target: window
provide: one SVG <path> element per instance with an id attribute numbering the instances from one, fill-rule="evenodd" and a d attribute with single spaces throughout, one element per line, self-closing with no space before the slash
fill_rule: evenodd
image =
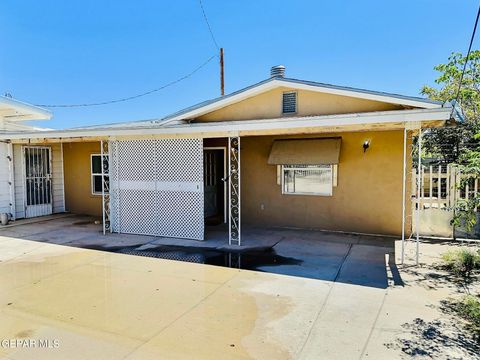
<path id="1" fill-rule="evenodd" d="M 333 165 L 282 165 L 282 193 L 285 194 L 321 195 L 326 196 L 331 196 L 333 192 Z"/>
<path id="2" fill-rule="evenodd" d="M 102 195 L 102 163 L 100 154 L 91 154 L 91 187 L 93 195 Z M 106 181 L 105 192 L 108 192 L 108 182 L 109 180 L 108 175 L 104 175 Z M 104 155 L 104 159 L 108 162 L 107 156 Z"/>
<path id="3" fill-rule="evenodd" d="M 282 113 L 285 114 L 293 114 L 297 112 L 297 93 L 295 92 L 284 92 L 283 94 Z"/>

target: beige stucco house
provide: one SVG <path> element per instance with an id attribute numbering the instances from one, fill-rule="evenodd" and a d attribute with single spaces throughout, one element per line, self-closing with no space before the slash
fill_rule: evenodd
<path id="1" fill-rule="evenodd" d="M 400 235 L 403 229 L 410 233 L 411 191 L 408 186 L 411 169 L 411 138 L 422 129 L 450 125 L 462 119 L 455 107 L 426 99 L 286 78 L 282 68 L 277 67 L 270 78 L 231 94 L 190 107 L 162 119 L 62 130 L 15 132 L 1 132 L 0 139 L 11 146 L 14 166 L 8 169 L 15 184 L 2 187 L 15 200 L 11 212 L 15 218 L 44 215 L 61 210 L 103 217 L 106 231 L 197 239 L 204 240 L 205 225 L 228 223 L 230 243 L 240 244 L 242 226 L 311 228 L 375 234 Z"/>

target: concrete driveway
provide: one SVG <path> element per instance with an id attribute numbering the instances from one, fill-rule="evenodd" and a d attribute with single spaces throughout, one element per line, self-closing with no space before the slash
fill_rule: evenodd
<path id="1" fill-rule="evenodd" d="M 391 275 L 396 273 L 394 258 L 394 241 L 390 238 L 296 229 L 263 229 L 244 227 L 242 234 L 242 247 L 227 245 L 227 229 L 221 226 L 207 229 L 206 241 L 202 241 L 121 234 L 101 234 L 101 225 L 95 224 L 94 218 L 77 215 L 47 217 L 45 221 L 38 221 L 0 229 L 0 235 L 55 244 L 145 256 L 194 262 L 311 278 L 315 279 L 341 282 L 379 288 L 387 288 L 389 280 L 394 281 Z M 390 268 L 394 271 L 389 274 L 386 270 Z M 385 262 L 390 262 L 388 267 Z"/>
<path id="2" fill-rule="evenodd" d="M 426 287 L 418 281 L 423 269 L 413 272 L 406 267 L 399 272 L 397 284 L 385 260 L 386 248 L 353 241 L 314 248 L 309 251 L 302 250 L 308 264 L 323 266 L 322 275 L 315 278 L 292 276 L 122 254 L 47 243 L 32 239 L 40 236 L 41 232 L 34 233 L 32 224 L 0 231 L 0 357 L 7 359 L 321 359 L 389 359 L 404 355 L 398 341 L 413 336 L 404 325 L 420 318 L 427 322 L 441 315 L 435 304 L 454 290 L 438 286 Z M 57 223 L 45 223 L 52 237 L 61 238 Z M 468 359 L 470 353 L 447 346 L 449 352 Z M 287 240 L 279 251 L 293 252 Z M 70 226 L 72 239 L 80 237 L 78 230 Z M 127 244 L 134 240 L 122 239 Z M 312 240 L 304 239 L 310 245 Z"/>

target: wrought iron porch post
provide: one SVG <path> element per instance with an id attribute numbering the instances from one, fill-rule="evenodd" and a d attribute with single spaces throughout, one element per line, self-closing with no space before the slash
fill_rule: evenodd
<path id="1" fill-rule="evenodd" d="M 109 172 L 109 162 L 110 158 L 109 153 L 109 142 L 107 139 L 106 141 L 102 140 L 101 143 L 101 163 L 102 185 L 102 211 L 103 233 L 105 236 L 106 232 L 111 232 L 110 209 L 110 195 Z"/>
<path id="2" fill-rule="evenodd" d="M 241 184 L 240 161 L 240 136 L 230 137 L 228 147 L 229 172 L 228 176 L 229 182 L 229 245 L 241 245 Z"/>

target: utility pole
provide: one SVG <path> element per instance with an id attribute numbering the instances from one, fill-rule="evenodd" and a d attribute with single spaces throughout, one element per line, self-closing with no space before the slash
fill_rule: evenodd
<path id="1" fill-rule="evenodd" d="M 220 48 L 220 84 L 221 96 L 224 96 L 225 93 L 224 88 L 224 52 L 223 48 Z"/>

